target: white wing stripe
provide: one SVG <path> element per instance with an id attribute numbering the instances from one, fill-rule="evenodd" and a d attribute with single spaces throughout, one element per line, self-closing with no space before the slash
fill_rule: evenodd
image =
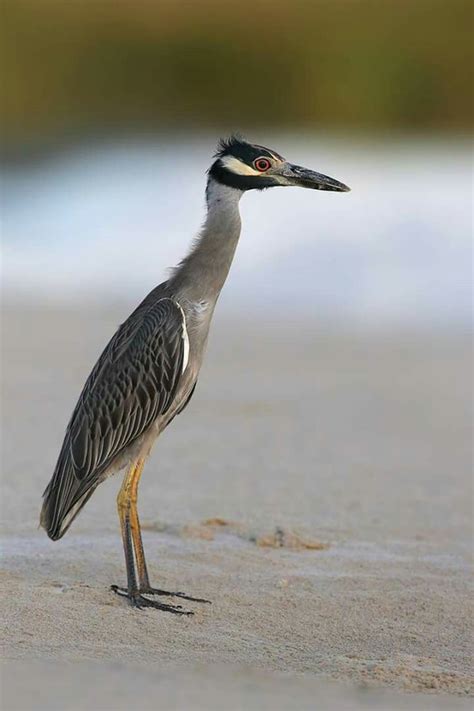
<path id="1" fill-rule="evenodd" d="M 188 364 L 189 358 L 189 339 L 187 331 L 186 321 L 186 317 L 183 309 L 179 303 L 175 301 L 176 305 L 177 305 L 181 312 L 183 321 L 182 328 L 182 338 L 184 342 L 183 361 L 182 370 L 183 374 Z"/>

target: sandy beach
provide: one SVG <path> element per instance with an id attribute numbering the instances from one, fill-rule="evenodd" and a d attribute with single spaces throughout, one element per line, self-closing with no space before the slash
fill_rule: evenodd
<path id="1" fill-rule="evenodd" d="M 152 610 L 134 611 L 108 589 L 112 583 L 123 584 L 125 575 L 115 504 L 120 476 L 107 481 L 97 491 L 65 538 L 53 544 L 37 526 L 42 492 L 52 473 L 67 420 L 84 380 L 109 336 L 130 309 L 125 305 L 104 310 L 7 307 L 3 318 L 2 571 L 3 709 L 122 709 L 199 709 L 293 709 L 328 708 L 471 708 L 473 687 L 472 648 L 471 504 L 469 400 L 470 340 L 459 333 L 340 333 L 296 323 L 270 323 L 263 329 L 235 318 L 232 333 L 218 312 L 205 365 L 193 401 L 157 443 L 143 475 L 139 501 L 150 574 L 155 585 L 209 598 L 213 605 L 188 604 L 196 614 L 185 619 Z"/>

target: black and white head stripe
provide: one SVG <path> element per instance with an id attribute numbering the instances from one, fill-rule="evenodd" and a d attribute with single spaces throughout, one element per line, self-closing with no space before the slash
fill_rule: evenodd
<path id="1" fill-rule="evenodd" d="M 346 192 L 350 190 L 347 186 L 328 176 L 288 162 L 280 155 L 274 151 L 258 144 L 250 144 L 239 136 L 233 136 L 228 139 L 220 141 L 215 157 L 216 159 L 209 170 L 209 179 L 223 185 L 243 191 L 254 189 L 262 189 L 279 186 L 295 186 L 318 190 L 340 192 Z M 208 197 L 212 192 L 208 189 Z M 208 187 L 212 186 L 210 181 Z"/>
<path id="2" fill-rule="evenodd" d="M 276 152 L 258 144 L 250 144 L 237 134 L 227 139 L 222 139 L 219 143 L 215 156 L 216 160 L 209 170 L 209 175 L 220 183 L 243 190 L 268 188 L 279 183 L 266 172 L 271 170 L 273 166 L 283 163 L 284 159 Z"/>
<path id="3" fill-rule="evenodd" d="M 242 136 L 235 134 L 228 138 L 220 140 L 215 155 L 216 158 L 224 158 L 229 155 L 237 157 L 248 164 L 250 164 L 260 156 L 272 158 L 281 161 L 285 160 L 278 153 L 263 146 L 256 144 L 251 144 L 245 140 Z"/>

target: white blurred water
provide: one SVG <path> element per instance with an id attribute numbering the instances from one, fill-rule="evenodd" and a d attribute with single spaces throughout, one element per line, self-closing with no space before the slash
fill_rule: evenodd
<path id="1" fill-rule="evenodd" d="M 283 188 L 246 194 L 242 201 L 243 232 L 234 266 L 222 297 L 228 309 L 267 314 L 270 320 L 314 316 L 315 321 L 364 326 L 420 325 L 466 327 L 470 322 L 471 294 L 472 170 L 471 147 L 467 142 L 413 141 L 354 143 L 346 140 L 251 136 L 255 141 L 268 144 L 295 162 L 333 176 L 353 187 L 349 195 Z M 179 261 L 203 220 L 205 175 L 214 147 L 213 139 L 185 142 L 176 138 L 85 147 L 38 164 L 6 170 L 3 176 L 3 281 L 7 299 L 38 302 L 43 299 L 69 303 L 79 300 L 139 299 L 166 277 L 168 267 Z"/>

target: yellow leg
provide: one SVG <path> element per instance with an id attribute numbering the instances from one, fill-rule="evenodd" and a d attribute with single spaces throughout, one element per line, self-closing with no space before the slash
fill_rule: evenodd
<path id="1" fill-rule="evenodd" d="M 149 579 L 144 552 L 140 525 L 137 508 L 137 504 L 138 486 L 141 474 L 146 460 L 142 459 L 136 463 L 134 472 L 131 478 L 130 493 L 130 519 L 131 531 L 133 542 L 140 590 L 144 590 L 150 587 Z"/>
<path id="2" fill-rule="evenodd" d="M 130 467 L 125 476 L 117 498 L 117 505 L 121 526 L 127 572 L 127 590 L 114 585 L 110 587 L 117 593 L 126 597 L 136 607 L 153 607 L 178 614 L 193 614 L 192 612 L 184 610 L 179 606 L 169 605 L 147 599 L 144 595 L 157 595 L 181 598 L 197 602 L 209 602 L 205 599 L 188 596 L 181 592 L 171 592 L 151 587 L 149 582 L 137 509 L 137 499 L 138 485 L 145 461 L 142 457 Z M 137 584 L 137 571 L 139 584 Z"/>
<path id="3" fill-rule="evenodd" d="M 129 469 L 125 476 L 117 498 L 117 505 L 122 531 L 129 584 L 136 588 L 135 561 L 139 578 L 140 588 L 149 587 L 148 576 L 144 554 L 137 508 L 137 497 L 138 485 L 145 459 L 138 459 Z M 129 543 L 133 542 L 133 550 Z"/>

